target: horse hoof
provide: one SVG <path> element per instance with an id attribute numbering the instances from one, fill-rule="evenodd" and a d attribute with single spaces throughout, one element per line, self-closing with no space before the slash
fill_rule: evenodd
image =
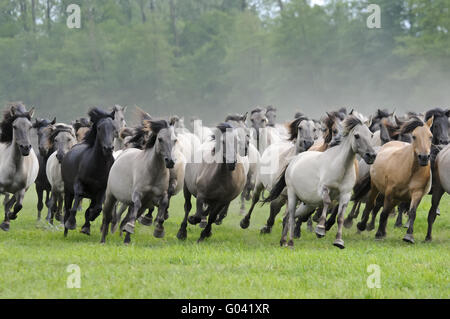
<path id="1" fill-rule="evenodd" d="M 222 224 L 222 220 L 218 220 L 216 221 L 215 222 L 216 225 L 221 225 Z M 205 225 L 205 227 L 206 227 L 206 226 Z"/>
<path id="2" fill-rule="evenodd" d="M 282 239 L 281 241 L 280 239 L 280 246 L 283 247 L 286 245 L 286 240 Z"/>
<path id="3" fill-rule="evenodd" d="M 427 236 L 424 241 L 425 242 L 427 243 L 432 242 L 432 237 L 431 236 Z"/>
<path id="4" fill-rule="evenodd" d="M 207 224 L 207 222 L 202 220 L 199 225 L 200 228 L 202 229 L 206 228 Z"/>
<path id="5" fill-rule="evenodd" d="M 401 223 L 395 223 L 394 226 L 395 228 L 399 228 L 403 227 L 403 224 Z"/>
<path id="6" fill-rule="evenodd" d="M 141 217 L 138 220 L 140 223 L 141 224 L 145 226 L 151 226 L 153 222 L 153 218 L 145 216 Z"/>
<path id="7" fill-rule="evenodd" d="M 289 240 L 287 244 L 288 247 L 293 248 L 294 246 L 294 241 L 293 240 Z"/>
<path id="8" fill-rule="evenodd" d="M 250 222 L 249 220 L 244 218 L 245 219 L 242 219 L 240 223 L 240 227 L 243 229 L 247 229 L 249 226 Z"/>
<path id="9" fill-rule="evenodd" d="M 3 231 L 8 232 L 10 228 L 10 224 L 8 223 L 3 222 L 1 225 L 0 223 L 0 227 Z"/>
<path id="10" fill-rule="evenodd" d="M 345 248 L 344 243 L 345 242 L 341 239 L 336 239 L 333 244 L 335 246 L 341 249 L 344 249 Z"/>
<path id="11" fill-rule="evenodd" d="M 324 237 L 326 233 L 325 228 L 324 226 L 317 225 L 315 231 L 316 235 L 318 238 L 322 238 Z"/>
<path id="12" fill-rule="evenodd" d="M 407 242 L 411 244 L 415 244 L 415 242 L 412 234 L 406 234 L 403 239 L 403 241 Z"/>
<path id="13" fill-rule="evenodd" d="M 261 235 L 262 234 L 270 234 L 271 232 L 271 227 L 265 226 L 260 230 Z"/>
<path id="14" fill-rule="evenodd" d="M 90 236 L 90 227 L 82 227 L 82 230 L 81 228 L 80 233 Z"/>
<path id="15" fill-rule="evenodd" d="M 15 213 L 9 213 L 9 219 L 12 220 L 16 220 L 17 218 L 17 214 Z"/>
<path id="16" fill-rule="evenodd" d="M 65 224 L 64 225 L 67 230 L 75 230 L 76 228 L 76 222 L 73 222 L 69 220 L 71 219 L 67 220 Z"/>
<path id="17" fill-rule="evenodd" d="M 195 216 L 195 215 L 193 216 L 189 216 L 188 218 L 188 222 L 192 225 L 196 225 L 201 222 L 201 218 Z"/>
<path id="18" fill-rule="evenodd" d="M 165 234 L 164 228 L 156 227 L 153 234 L 155 238 L 164 238 Z"/>
<path id="19" fill-rule="evenodd" d="M 383 240 L 386 236 L 387 235 L 383 234 L 377 232 L 375 236 L 375 240 L 379 241 Z"/>
<path id="20" fill-rule="evenodd" d="M 369 224 L 368 226 L 367 224 L 366 230 L 369 231 L 370 231 L 374 230 L 375 226 L 371 224 Z"/>
<path id="21" fill-rule="evenodd" d="M 345 228 L 349 229 L 351 228 L 353 224 L 353 220 L 351 219 L 345 219 L 344 222 L 344 226 Z"/>
<path id="22" fill-rule="evenodd" d="M 62 217 L 61 214 L 57 213 L 55 216 L 55 220 L 59 222 L 62 222 L 63 221 L 61 217 Z"/>
<path id="23" fill-rule="evenodd" d="M 366 225 L 360 222 L 357 224 L 357 229 L 362 232 L 363 231 L 366 229 Z"/>
<path id="24" fill-rule="evenodd" d="M 134 230 L 135 226 L 134 224 L 128 222 L 125 226 L 124 225 L 123 231 L 127 232 L 131 234 L 134 234 Z"/>
<path id="25" fill-rule="evenodd" d="M 186 240 L 187 236 L 187 231 L 185 230 L 179 230 L 177 234 L 177 238 L 180 240 Z"/>

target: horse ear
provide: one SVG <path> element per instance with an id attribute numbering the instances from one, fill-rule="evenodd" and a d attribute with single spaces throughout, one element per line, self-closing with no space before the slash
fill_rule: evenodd
<path id="1" fill-rule="evenodd" d="M 50 124 L 52 125 L 56 124 L 56 117 L 54 117 L 54 118 Z"/>
<path id="2" fill-rule="evenodd" d="M 450 109 L 447 109 L 445 113 L 446 116 L 449 117 L 450 117 Z"/>
<path id="3" fill-rule="evenodd" d="M 370 115 L 369 119 L 364 123 L 369 127 L 372 125 L 373 117 L 374 116 Z"/>
<path id="4" fill-rule="evenodd" d="M 31 119 L 33 117 L 35 109 L 33 106 L 27 113 Z"/>
<path id="5" fill-rule="evenodd" d="M 429 128 L 431 128 L 433 124 L 434 119 L 434 115 L 431 117 L 430 118 L 426 123 Z"/>
<path id="6" fill-rule="evenodd" d="M 247 112 L 243 115 L 242 120 L 243 118 L 243 122 L 246 122 L 248 116 L 248 112 Z"/>
<path id="7" fill-rule="evenodd" d="M 354 109 L 352 109 L 349 114 L 349 115 L 353 115 Z"/>
<path id="8" fill-rule="evenodd" d="M 110 114 L 109 116 L 113 119 L 115 119 L 115 114 L 116 110 L 113 110 Z"/>
<path id="9" fill-rule="evenodd" d="M 127 109 L 127 106 L 123 106 L 125 107 L 122 107 L 122 112 L 124 112 L 125 113 Z"/>

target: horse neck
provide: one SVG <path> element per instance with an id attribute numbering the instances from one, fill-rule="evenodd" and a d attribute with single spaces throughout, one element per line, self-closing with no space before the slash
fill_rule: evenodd
<path id="1" fill-rule="evenodd" d="M 144 160 L 146 168 L 150 175 L 154 176 L 166 172 L 167 169 L 165 165 L 165 161 L 161 153 L 157 152 L 156 151 L 156 144 L 150 149 L 148 149 L 144 150 Z"/>
<path id="2" fill-rule="evenodd" d="M 13 138 L 9 147 L 8 148 L 10 151 L 9 157 L 12 162 L 17 166 L 19 166 L 23 163 L 24 159 L 24 158 L 21 153 L 19 147 L 16 142 L 16 140 L 14 135 L 13 133 Z"/>
<path id="3" fill-rule="evenodd" d="M 346 170 L 352 168 L 353 168 L 355 157 L 356 155 L 352 148 L 351 141 L 349 137 L 343 139 L 340 145 L 334 147 L 330 149 L 330 153 L 333 159 L 333 164 Z"/>

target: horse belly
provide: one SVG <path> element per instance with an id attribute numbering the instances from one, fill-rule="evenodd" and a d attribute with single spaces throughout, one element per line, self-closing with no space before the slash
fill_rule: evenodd
<path id="1" fill-rule="evenodd" d="M 317 164 L 316 154 L 307 154 L 309 152 L 301 153 L 302 157 L 297 157 L 296 162 L 286 170 L 286 183 L 288 187 L 293 187 L 298 198 L 303 202 L 309 205 L 318 205 L 322 203 L 322 199 L 319 188 L 320 181 Z"/>

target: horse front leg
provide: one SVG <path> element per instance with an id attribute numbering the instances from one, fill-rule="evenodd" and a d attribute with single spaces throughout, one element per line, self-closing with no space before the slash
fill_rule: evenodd
<path id="1" fill-rule="evenodd" d="M 132 195 L 132 199 L 133 205 L 131 211 L 131 213 L 127 222 L 123 228 L 124 231 L 130 234 L 133 234 L 134 232 L 135 227 L 135 223 L 137 216 L 138 211 L 141 209 L 142 204 L 141 199 L 142 201 L 142 195 L 140 192 L 134 191 Z"/>
<path id="2" fill-rule="evenodd" d="M 409 215 L 409 226 L 406 234 L 403 239 L 403 241 L 413 244 L 415 243 L 413 235 L 414 222 L 416 217 L 416 212 L 417 208 L 419 205 L 422 198 L 425 194 L 421 191 L 417 191 L 412 194 L 410 207 L 408 215 Z"/>
<path id="3" fill-rule="evenodd" d="M 323 208 L 321 216 L 315 230 L 316 235 L 318 238 L 322 238 L 325 236 L 326 232 L 325 224 L 326 222 L 326 217 L 328 209 L 328 208 L 331 204 L 331 199 L 329 195 L 329 189 L 325 186 L 323 186 L 322 191 Z"/>
<path id="4" fill-rule="evenodd" d="M 9 216 L 10 216 L 9 212 L 16 200 L 15 195 L 14 195 L 10 198 L 9 199 L 9 194 L 6 194 L 5 197 L 4 201 L 5 217 L 5 218 L 1 225 L 0 223 L 0 228 L 4 231 L 9 231 L 10 227 L 10 220 Z"/>
<path id="5" fill-rule="evenodd" d="M 380 194 L 377 198 L 376 201 L 375 205 L 372 211 L 371 218 L 370 222 L 369 223 L 366 228 L 367 231 L 371 231 L 375 229 L 375 225 L 376 217 L 378 213 L 383 206 L 384 196 Z"/>
<path id="6" fill-rule="evenodd" d="M 266 224 L 260 231 L 261 234 L 267 234 L 271 233 L 272 228 L 274 224 L 276 216 L 278 215 L 281 210 L 281 209 L 285 204 L 287 200 L 288 199 L 284 196 L 279 196 L 281 197 L 276 199 L 270 203 L 270 215 L 266 222 Z M 299 238 L 299 237 L 294 236 L 294 237 Z"/>
<path id="7" fill-rule="evenodd" d="M 335 241 L 334 241 L 333 245 L 341 249 L 345 248 L 343 239 L 342 238 L 342 233 L 344 221 L 344 214 L 349 202 L 351 197 L 351 193 L 349 193 L 342 196 L 341 195 L 337 216 L 338 229 Z"/>
<path id="8" fill-rule="evenodd" d="M 163 225 L 165 220 L 165 214 L 167 210 L 169 203 L 168 195 L 169 194 L 165 193 L 158 203 L 158 212 L 157 216 L 155 220 L 155 225 L 154 234 L 153 234 L 155 238 L 163 238 L 165 234 Z"/>
<path id="9" fill-rule="evenodd" d="M 372 185 L 371 189 L 369 192 L 368 199 L 364 208 L 361 220 L 358 224 L 357 222 L 357 228 L 360 232 L 365 230 L 367 225 L 367 222 L 369 218 L 371 212 L 375 205 L 375 201 L 379 193 L 377 189 Z"/>
<path id="10" fill-rule="evenodd" d="M 9 214 L 9 219 L 12 220 L 16 220 L 17 218 L 18 213 L 22 210 L 23 206 L 23 200 L 25 195 L 26 189 L 23 189 L 21 190 L 15 194 L 16 201 L 15 202 L 13 212 Z"/>
<path id="11" fill-rule="evenodd" d="M 37 221 L 40 221 L 41 217 L 41 212 L 43 208 L 44 204 L 43 203 L 43 195 L 44 191 L 42 187 L 38 186 L 40 187 L 36 187 L 37 199 Z"/>
<path id="12" fill-rule="evenodd" d="M 347 217 L 347 218 L 344 219 L 344 227 L 347 228 L 351 228 L 353 224 L 353 219 L 357 218 L 357 217 L 359 214 L 360 207 L 361 203 L 361 201 L 358 201 L 354 203 L 350 212 Z"/>
<path id="13" fill-rule="evenodd" d="M 432 194 L 432 204 L 428 214 L 428 218 L 427 219 L 428 223 L 427 234 L 425 240 L 427 242 L 431 242 L 432 240 L 432 230 L 433 224 L 437 215 L 437 213 L 440 201 L 442 197 L 445 192 L 440 183 L 441 182 L 437 182 L 433 185 Z"/>
<path id="14" fill-rule="evenodd" d="M 180 228 L 177 234 L 177 238 L 180 240 L 185 240 L 187 237 L 187 229 L 188 217 L 189 213 L 192 208 L 192 206 L 191 199 L 192 195 L 184 184 L 183 190 L 185 201 L 184 207 L 185 215 L 183 220 L 180 226 Z"/>
<path id="15" fill-rule="evenodd" d="M 223 209 L 224 205 L 212 204 L 210 205 L 213 206 L 207 209 L 210 211 L 207 224 L 201 233 L 200 237 L 197 242 L 198 243 L 199 243 L 203 242 L 205 238 L 210 237 L 211 237 L 212 233 L 211 231 L 212 229 L 212 224 L 216 219 L 220 211 Z"/>
<path id="16" fill-rule="evenodd" d="M 69 211 L 69 215 L 65 221 L 64 225 L 66 230 L 75 230 L 76 228 L 76 216 L 77 210 L 82 200 L 83 188 L 80 182 L 75 182 L 74 187 L 74 192 L 73 199 L 74 197 L 73 206 L 70 207 Z M 67 202 L 64 204 L 67 205 Z"/>

